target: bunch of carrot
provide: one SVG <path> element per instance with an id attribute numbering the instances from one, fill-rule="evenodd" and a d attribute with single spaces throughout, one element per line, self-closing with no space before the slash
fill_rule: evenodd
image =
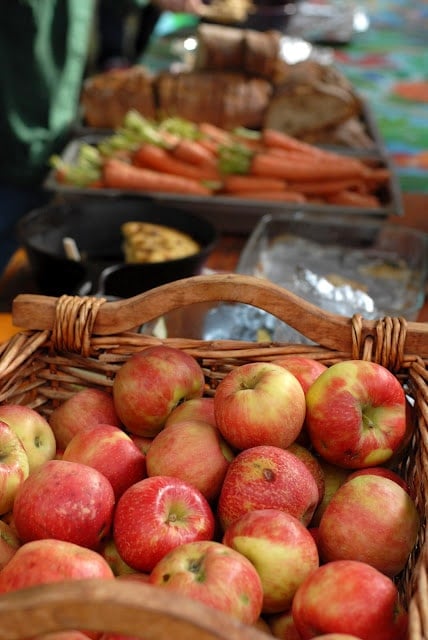
<path id="1" fill-rule="evenodd" d="M 83 145 L 76 163 L 72 166 L 66 164 L 57 157 L 52 158 L 51 164 L 55 167 L 58 180 L 74 185 L 146 192 L 161 192 L 205 196 L 220 194 L 239 198 L 302 203 L 306 202 L 375 208 L 382 206 L 377 194 L 390 178 L 388 168 L 369 165 L 361 159 L 319 148 L 272 129 L 265 129 L 259 132 L 244 130 L 227 131 L 209 123 L 196 124 L 172 118 L 156 123 L 150 122 L 135 112 L 130 112 L 120 130 L 100 143 L 96 148 Z"/>

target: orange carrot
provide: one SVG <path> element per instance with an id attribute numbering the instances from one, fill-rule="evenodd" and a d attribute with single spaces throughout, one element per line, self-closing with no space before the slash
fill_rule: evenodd
<path id="1" fill-rule="evenodd" d="M 330 179 L 338 179 L 360 177 L 364 174 L 365 169 L 362 165 L 353 163 L 339 162 L 336 163 L 310 159 L 306 162 L 297 162 L 293 159 L 281 158 L 266 152 L 267 153 L 258 153 L 253 156 L 251 164 L 250 173 L 254 175 L 267 176 L 296 181 L 312 181 Z"/>
<path id="2" fill-rule="evenodd" d="M 307 201 L 304 195 L 296 192 L 284 190 L 282 191 L 244 191 L 240 192 L 238 191 L 225 194 L 226 195 L 232 197 L 255 200 L 289 202 L 302 203 Z"/>
<path id="3" fill-rule="evenodd" d="M 364 208 L 380 208 L 381 204 L 379 200 L 376 196 L 368 194 L 362 194 L 349 190 L 343 190 L 327 197 L 326 199 L 329 204 L 348 206 L 352 206 Z"/>
<path id="4" fill-rule="evenodd" d="M 183 138 L 179 140 L 171 150 L 173 156 L 185 162 L 199 166 L 209 165 L 210 166 L 217 166 L 217 159 L 215 154 L 197 141 Z"/>
<path id="5" fill-rule="evenodd" d="M 223 177 L 223 190 L 226 192 L 274 191 L 284 191 L 286 187 L 286 183 L 285 180 L 260 176 L 254 176 L 235 174 L 230 174 Z"/>
<path id="6" fill-rule="evenodd" d="M 146 143 L 139 148 L 135 153 L 133 159 L 133 164 L 138 167 L 148 168 L 168 174 L 186 177 L 196 180 L 219 180 L 219 173 L 215 166 L 197 166 L 183 161 L 176 158 L 167 150 L 152 144 Z"/>
<path id="7" fill-rule="evenodd" d="M 230 132 L 222 128 L 211 123 L 203 122 L 198 125 L 199 132 L 205 136 L 221 144 L 226 144 L 230 143 L 234 139 Z"/>
<path id="8" fill-rule="evenodd" d="M 105 161 L 103 169 L 103 177 L 104 183 L 107 188 L 112 188 L 136 191 L 166 192 L 206 196 L 211 195 L 212 191 L 194 179 L 142 168 L 134 166 L 122 161 L 112 158 Z"/>
<path id="9" fill-rule="evenodd" d="M 335 179 L 319 181 L 304 181 L 298 182 L 290 181 L 288 184 L 289 188 L 305 195 L 319 195 L 334 194 L 340 191 L 351 189 L 360 193 L 366 193 L 367 189 L 363 179 L 353 179 L 336 180 Z"/>
<path id="10" fill-rule="evenodd" d="M 269 128 L 262 129 L 262 142 L 266 147 L 279 148 L 286 150 L 303 152 L 310 155 L 317 155 L 325 153 L 321 149 L 303 141 L 297 139 L 283 132 Z"/>

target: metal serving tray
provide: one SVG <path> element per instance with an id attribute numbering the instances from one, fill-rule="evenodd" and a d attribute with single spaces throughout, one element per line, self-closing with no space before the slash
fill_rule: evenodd
<path id="1" fill-rule="evenodd" d="M 44 183 L 44 188 L 66 199 L 77 197 L 105 196 L 110 198 L 139 197 L 187 211 L 206 218 L 215 224 L 218 230 L 234 233 L 249 233 L 264 214 L 284 211 L 288 212 L 298 210 L 305 212 L 316 212 L 319 216 L 324 213 L 348 216 L 376 216 L 381 218 L 393 215 L 403 215 L 403 210 L 400 189 L 390 162 L 384 150 L 376 144 L 373 151 L 364 151 L 349 149 L 341 149 L 341 153 L 373 162 L 382 167 L 388 168 L 391 176 L 389 183 L 379 194 L 382 206 L 375 208 L 365 208 L 331 205 L 284 203 L 268 201 L 257 201 L 225 196 L 194 196 L 155 192 L 140 192 L 98 188 L 96 189 L 75 187 L 62 184 L 56 180 L 54 170 L 49 173 Z M 100 133 L 92 133 L 77 137 L 68 143 L 61 154 L 62 161 L 72 164 L 77 158 L 80 146 L 85 143 L 95 145 L 109 135 L 104 131 Z"/>

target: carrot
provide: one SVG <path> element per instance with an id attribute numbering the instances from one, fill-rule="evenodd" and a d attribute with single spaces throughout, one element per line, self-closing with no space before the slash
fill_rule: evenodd
<path id="1" fill-rule="evenodd" d="M 133 159 L 133 164 L 138 167 L 148 168 L 165 173 L 190 178 L 196 180 L 219 180 L 219 173 L 215 166 L 196 166 L 183 161 L 176 158 L 167 150 L 152 144 L 147 143 L 141 146 L 135 153 Z"/>
<path id="2" fill-rule="evenodd" d="M 215 141 L 220 144 L 226 144 L 230 143 L 233 139 L 231 133 L 226 130 L 211 123 L 203 122 L 198 125 L 199 132 L 210 139 Z"/>
<path id="3" fill-rule="evenodd" d="M 163 173 L 159 171 L 137 167 L 122 161 L 112 158 L 106 160 L 103 167 L 103 177 L 104 183 L 107 188 L 112 188 L 136 191 L 145 191 L 177 193 L 206 196 L 212 194 L 212 191 L 196 180 L 191 178 Z"/>
<path id="4" fill-rule="evenodd" d="M 296 151 L 303 152 L 310 155 L 319 155 L 325 152 L 311 144 L 309 144 L 297 139 L 283 132 L 269 128 L 262 129 L 262 142 L 266 147 L 279 148 L 290 151 Z"/>
<path id="5" fill-rule="evenodd" d="M 349 190 L 343 190 L 326 198 L 327 202 L 331 204 L 347 206 L 352 206 L 364 208 L 378 208 L 382 205 L 376 196 L 368 194 L 362 194 Z"/>
<path id="6" fill-rule="evenodd" d="M 215 154 L 197 141 L 183 138 L 184 139 L 179 140 L 171 150 L 172 154 L 177 158 L 185 162 L 199 166 L 217 166 L 217 159 Z"/>
<path id="7" fill-rule="evenodd" d="M 306 181 L 296 182 L 292 181 L 288 183 L 289 188 L 305 195 L 319 195 L 334 194 L 340 191 L 351 189 L 363 193 L 367 192 L 364 179 L 352 179 L 336 180 L 323 180 L 322 182 L 316 181 Z"/>
<path id="8" fill-rule="evenodd" d="M 268 191 L 276 192 L 285 190 L 286 186 L 285 180 L 260 176 L 255 176 L 232 174 L 230 174 L 223 177 L 223 190 L 226 192 L 235 192 Z"/>
<path id="9" fill-rule="evenodd" d="M 304 195 L 293 191 L 289 191 L 285 190 L 281 191 L 264 191 L 244 191 L 240 192 L 238 191 L 226 194 L 227 196 L 245 199 L 271 201 L 290 202 L 301 203 L 306 202 L 306 199 Z"/>
<path id="10" fill-rule="evenodd" d="M 254 175 L 267 176 L 297 181 L 313 181 L 331 179 L 338 179 L 360 177 L 364 174 L 365 169 L 362 165 L 338 162 L 336 163 L 310 159 L 306 162 L 297 162 L 293 159 L 281 158 L 266 152 L 254 155 L 251 162 L 250 173 Z"/>

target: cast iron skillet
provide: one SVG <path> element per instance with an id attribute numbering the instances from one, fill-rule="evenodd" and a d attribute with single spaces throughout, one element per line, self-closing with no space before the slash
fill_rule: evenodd
<path id="1" fill-rule="evenodd" d="M 17 229 L 19 241 L 26 250 L 36 285 L 42 294 L 58 297 L 63 294 L 94 295 L 98 292 L 101 273 L 106 269 L 123 263 L 120 226 L 124 222 L 130 220 L 144 221 L 170 226 L 189 234 L 201 245 L 201 251 L 189 257 L 153 264 L 133 264 L 124 266 L 120 269 L 110 269 L 113 273 L 112 277 L 103 279 L 103 294 L 108 296 L 129 297 L 165 283 L 198 274 L 218 239 L 218 232 L 213 224 L 205 219 L 181 210 L 163 206 L 138 198 L 117 198 L 111 199 L 92 197 L 46 206 L 32 211 L 19 222 Z M 82 257 L 80 264 L 66 257 L 63 245 L 63 237 L 74 238 Z"/>

